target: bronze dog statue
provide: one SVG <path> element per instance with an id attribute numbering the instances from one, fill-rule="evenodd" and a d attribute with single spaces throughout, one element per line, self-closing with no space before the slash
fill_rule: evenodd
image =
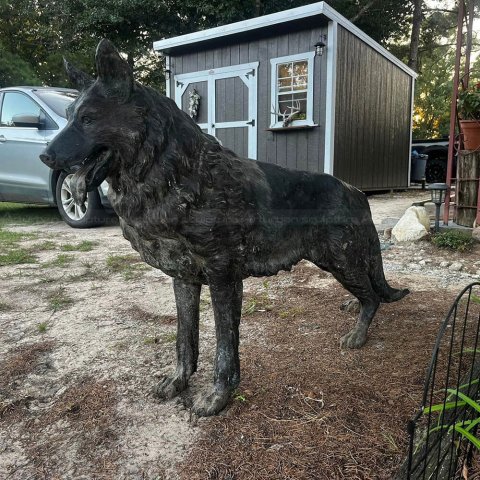
<path id="1" fill-rule="evenodd" d="M 271 164 L 241 158 L 205 133 L 170 99 L 134 81 L 131 69 L 108 40 L 102 40 L 97 47 L 96 62 L 98 77 L 95 81 L 66 63 L 70 80 L 83 91 L 71 108 L 67 127 L 60 133 L 41 156 L 42 161 L 54 169 L 79 168 L 72 180 L 73 193 L 77 203 L 84 203 L 87 193 L 106 179 L 109 184 L 109 199 L 119 218 L 124 235 L 147 263 L 173 277 L 178 316 L 177 367 L 173 375 L 164 379 L 155 390 L 161 398 L 171 398 L 186 389 L 190 377 L 197 369 L 199 330 L 199 298 L 202 284 L 209 285 L 214 312 L 217 344 L 213 389 L 193 405 L 194 411 L 203 416 L 215 414 L 224 408 L 240 380 L 239 331 L 242 303 L 242 282 L 245 277 L 274 275 L 281 270 L 287 270 L 304 258 L 330 273 L 360 301 L 360 312 L 356 326 L 342 338 L 342 346 L 357 348 L 365 343 L 369 325 L 380 303 L 397 301 L 409 292 L 392 288 L 385 281 L 379 242 L 365 195 L 355 188 L 329 175 L 290 170 Z"/>

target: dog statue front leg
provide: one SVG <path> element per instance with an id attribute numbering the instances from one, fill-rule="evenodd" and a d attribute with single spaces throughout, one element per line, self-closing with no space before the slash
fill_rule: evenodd
<path id="1" fill-rule="evenodd" d="M 200 416 L 208 416 L 217 414 L 225 407 L 229 400 L 232 392 L 236 389 L 240 381 L 239 338 L 239 326 L 241 314 L 243 290 L 243 280 L 223 279 L 209 282 L 214 313 L 217 347 L 214 365 L 214 383 L 211 392 L 198 400 L 193 407 L 194 412 Z"/>
<path id="2" fill-rule="evenodd" d="M 174 397 L 187 388 L 190 376 L 196 371 L 198 358 L 199 346 L 199 308 L 201 288 L 201 284 L 191 284 L 178 279 L 174 279 L 174 290 L 177 309 L 177 337 L 176 341 L 177 359 L 177 366 L 174 375 L 165 377 L 154 389 L 157 396 L 164 399 L 169 399 Z"/>

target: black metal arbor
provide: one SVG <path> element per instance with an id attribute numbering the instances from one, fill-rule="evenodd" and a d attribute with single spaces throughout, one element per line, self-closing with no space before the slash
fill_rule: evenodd
<path id="1" fill-rule="evenodd" d="M 480 446 L 480 441 L 476 436 L 477 428 L 480 422 L 480 282 L 475 282 L 463 289 L 454 302 L 439 331 L 427 374 L 421 406 L 415 416 L 408 424 L 410 441 L 408 457 L 396 479 L 423 480 L 464 478 L 461 472 L 467 469 L 472 456 L 473 448 Z"/>

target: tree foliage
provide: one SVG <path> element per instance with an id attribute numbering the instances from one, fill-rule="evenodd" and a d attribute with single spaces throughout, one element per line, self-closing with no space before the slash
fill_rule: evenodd
<path id="1" fill-rule="evenodd" d="M 5 47 L 0 43 L 0 87 L 4 87 L 18 85 L 36 85 L 40 81 L 31 67 L 29 63 L 25 61 L 18 56 L 5 49 Z"/>
<path id="2" fill-rule="evenodd" d="M 409 30 L 409 18 L 412 8 L 412 0 L 407 0 L 400 2 L 396 0 L 326 0 L 327 3 L 378 42 L 384 43 L 393 38 L 398 38 L 406 34 Z M 176 4 L 177 10 L 182 17 L 190 19 L 192 26 L 196 26 L 196 30 L 208 27 L 221 25 L 245 19 L 260 15 L 264 15 L 312 3 L 312 0 L 246 0 L 214 1 L 202 0 L 197 1 L 187 0 Z"/>
<path id="3" fill-rule="evenodd" d="M 309 0 L 105 0 L 101 2 L 97 0 L 0 0 L 0 36 L 3 42 L 4 59 L 14 57 L 15 61 L 7 62 L 13 66 L 22 61 L 23 68 L 17 68 L 17 76 L 10 76 L 14 83 L 26 83 L 27 79 L 38 79 L 41 83 L 60 86 L 67 85 L 61 58 L 65 55 L 72 63 L 93 74 L 93 54 L 99 39 L 106 37 L 113 41 L 124 54 L 135 70 L 135 76 L 148 84 L 158 87 L 162 82 L 162 61 L 152 52 L 152 44 L 155 40 L 279 11 L 311 3 Z M 396 0 L 327 0 L 329 4 L 378 41 L 385 43 L 404 34 L 408 29 L 408 17 L 411 7 L 411 0 L 400 2 Z"/>
<path id="4" fill-rule="evenodd" d="M 421 56 L 421 73 L 418 78 L 416 84 L 416 94 L 414 112 L 414 137 L 419 139 L 428 138 L 436 138 L 448 135 L 450 114 L 450 107 L 452 92 L 452 68 L 454 60 L 454 53 L 451 51 L 445 52 L 445 48 L 439 48 L 435 50 L 435 54 Z"/>
<path id="5" fill-rule="evenodd" d="M 437 8 L 425 9 L 421 30 L 420 45 L 418 56 L 418 70 L 419 76 L 416 83 L 413 138 L 437 138 L 447 136 L 449 132 L 450 110 L 453 87 L 453 80 L 457 23 L 457 13 L 456 8 L 451 10 L 448 1 L 437 2 Z M 468 0 L 474 2 L 478 13 L 480 2 L 476 0 Z M 478 48 L 478 38 L 474 38 L 474 47 Z M 474 65 L 473 70 L 477 70 Z"/>

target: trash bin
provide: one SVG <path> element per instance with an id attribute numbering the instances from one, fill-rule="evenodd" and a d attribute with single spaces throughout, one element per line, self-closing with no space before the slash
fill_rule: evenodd
<path id="1" fill-rule="evenodd" d="M 423 183 L 425 180 L 425 174 L 426 164 L 428 159 L 428 155 L 424 154 L 420 154 L 415 150 L 413 150 L 411 156 L 411 167 L 410 182 L 419 182 Z"/>

